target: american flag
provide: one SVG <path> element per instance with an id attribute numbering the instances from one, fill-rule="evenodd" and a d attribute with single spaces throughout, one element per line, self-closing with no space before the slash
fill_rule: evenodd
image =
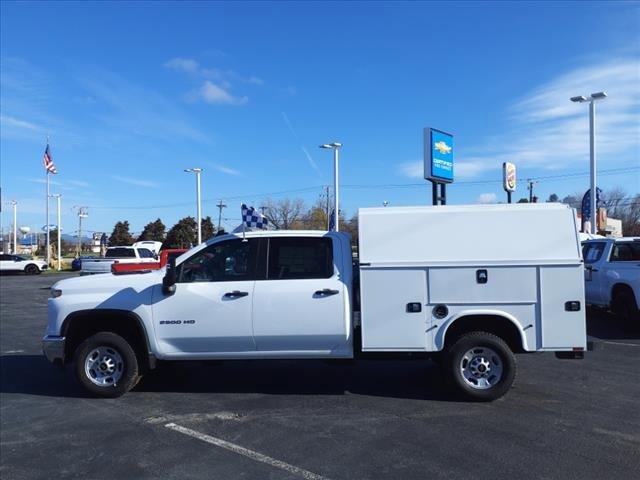
<path id="1" fill-rule="evenodd" d="M 57 171 L 52 159 L 50 152 L 49 144 L 47 144 L 43 157 L 43 164 L 47 172 L 48 173 L 57 174 Z"/>

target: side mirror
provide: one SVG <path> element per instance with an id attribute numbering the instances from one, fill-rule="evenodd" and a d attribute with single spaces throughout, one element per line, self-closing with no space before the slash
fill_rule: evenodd
<path id="1" fill-rule="evenodd" d="M 163 287 L 162 289 L 164 294 L 168 295 L 172 295 L 176 290 L 176 271 L 175 258 L 171 258 L 167 264 L 166 273 L 162 281 Z"/>

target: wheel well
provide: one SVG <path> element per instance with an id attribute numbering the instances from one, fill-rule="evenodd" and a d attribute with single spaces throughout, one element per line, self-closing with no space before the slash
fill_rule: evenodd
<path id="1" fill-rule="evenodd" d="M 514 353 L 520 353 L 524 352 L 520 331 L 514 323 L 506 318 L 498 315 L 467 315 L 457 319 L 450 325 L 445 333 L 445 348 L 452 344 L 458 338 L 464 334 L 474 331 L 481 331 L 493 334 L 503 339 Z"/>
<path id="2" fill-rule="evenodd" d="M 633 289 L 628 285 L 623 283 L 618 283 L 613 286 L 611 296 L 611 301 L 613 301 L 617 295 L 618 295 L 623 292 L 629 292 L 633 297 L 634 295 Z M 637 300 L 636 303 L 638 303 Z"/>
<path id="3" fill-rule="evenodd" d="M 98 332 L 111 332 L 121 336 L 130 344 L 136 354 L 140 366 L 145 369 L 153 368 L 148 341 L 145 330 L 138 316 L 131 312 L 115 310 L 86 310 L 72 313 L 65 319 L 62 329 L 62 335 L 66 338 L 65 347 L 65 358 L 71 360 L 77 348 L 85 339 Z"/>

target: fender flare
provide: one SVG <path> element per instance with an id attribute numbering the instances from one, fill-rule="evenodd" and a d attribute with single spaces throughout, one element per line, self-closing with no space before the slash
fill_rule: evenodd
<path id="1" fill-rule="evenodd" d="M 87 315 L 95 315 L 97 311 L 99 314 L 125 316 L 135 321 L 137 326 L 143 337 L 146 348 L 146 353 L 150 369 L 155 368 L 156 361 L 156 357 L 151 348 L 149 340 L 149 336 L 145 325 L 139 315 L 132 311 L 117 309 L 101 309 L 85 309 L 72 312 L 66 316 L 60 328 L 61 336 L 66 337 L 69 326 L 76 317 Z"/>
<path id="2" fill-rule="evenodd" d="M 444 325 L 437 332 L 434 339 L 434 343 L 440 352 L 443 349 L 446 337 L 446 334 L 450 326 L 454 324 L 456 320 L 464 317 L 475 316 L 491 316 L 503 318 L 511 323 L 516 328 L 519 333 L 523 351 L 530 351 L 526 336 L 518 320 L 512 315 L 501 310 L 489 309 L 471 309 L 469 310 L 463 310 L 448 318 Z"/>

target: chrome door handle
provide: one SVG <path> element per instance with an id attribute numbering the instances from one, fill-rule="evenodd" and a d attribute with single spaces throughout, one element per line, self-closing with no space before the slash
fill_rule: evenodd
<path id="1" fill-rule="evenodd" d="M 236 289 L 236 291 L 228 292 L 224 294 L 223 298 L 228 298 L 230 299 L 243 297 L 248 296 L 248 292 L 237 291 Z"/>
<path id="2" fill-rule="evenodd" d="M 334 295 L 340 293 L 338 292 L 340 291 L 336 290 L 325 288 L 326 289 L 316 291 L 314 295 L 319 296 L 329 296 Z"/>

